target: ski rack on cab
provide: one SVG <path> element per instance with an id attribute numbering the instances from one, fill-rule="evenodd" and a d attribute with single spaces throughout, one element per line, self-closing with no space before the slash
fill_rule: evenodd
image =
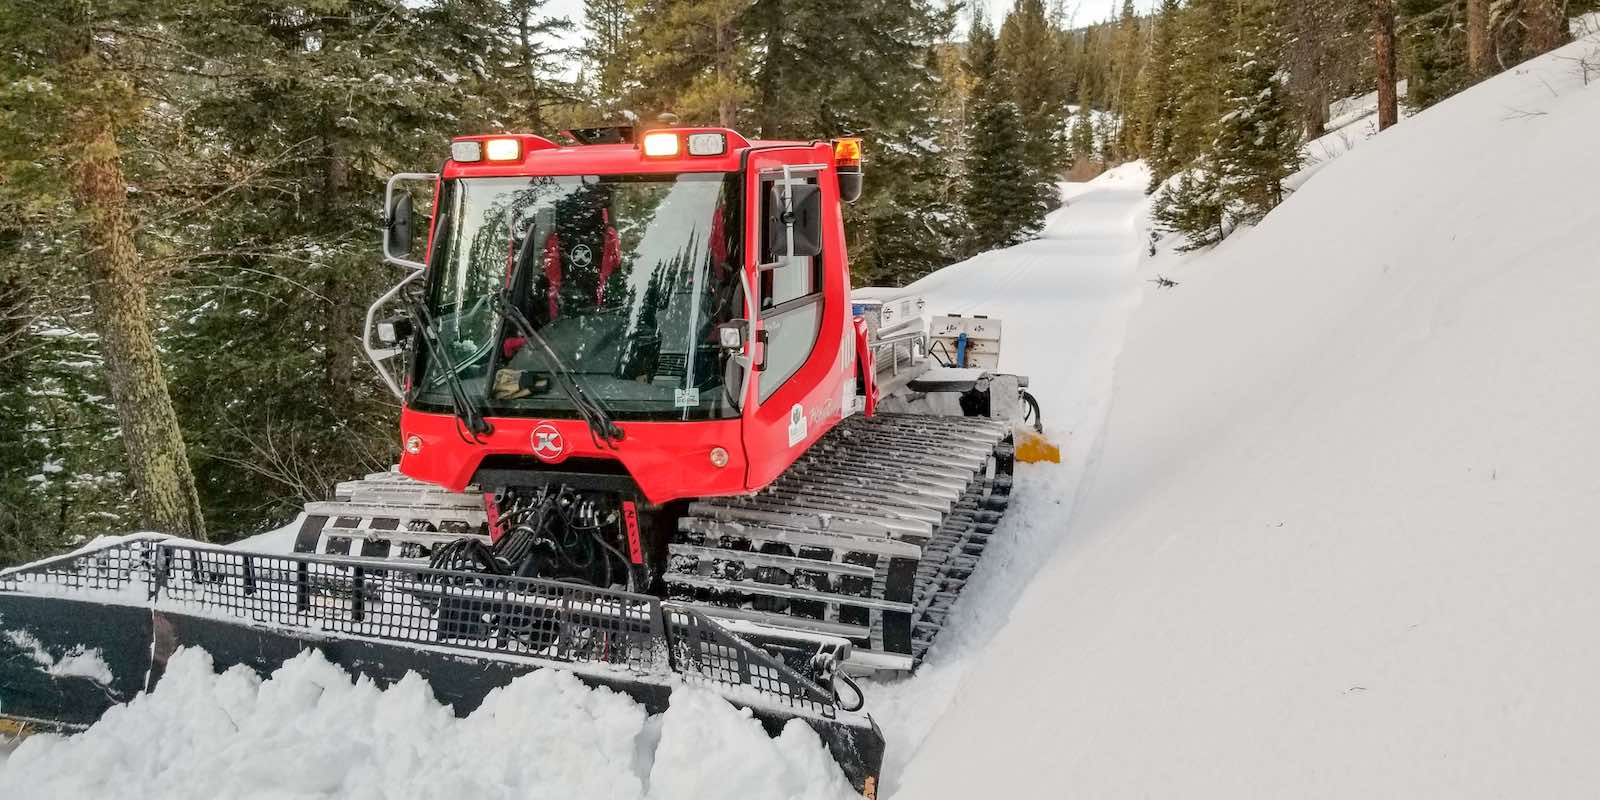
<path id="1" fill-rule="evenodd" d="M 137 535 L 0 573 L 0 716 L 20 724 L 71 730 L 89 726 L 111 706 L 154 688 L 169 658 L 180 647 L 201 647 L 211 655 L 218 671 L 243 663 L 264 676 L 308 647 L 318 649 L 332 662 L 387 687 L 412 670 L 428 678 L 437 698 L 464 716 L 478 706 L 489 691 L 538 668 L 569 670 L 587 684 L 627 693 L 653 714 L 664 712 L 675 684 L 702 686 L 749 710 L 775 736 L 789 719 L 802 718 L 816 730 L 857 790 L 871 792 L 881 765 L 884 738 L 870 717 L 842 710 L 833 691 L 699 613 L 649 596 L 544 580 L 445 571 L 371 559 L 247 552 L 154 535 Z"/>

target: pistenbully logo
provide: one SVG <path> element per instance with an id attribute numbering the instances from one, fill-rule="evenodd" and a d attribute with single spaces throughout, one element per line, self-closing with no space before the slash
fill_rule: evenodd
<path id="1" fill-rule="evenodd" d="M 544 461 L 553 462 L 558 460 L 565 454 L 565 443 L 564 438 L 551 422 L 540 422 L 533 430 L 531 436 L 531 444 L 534 456 Z"/>
<path id="2" fill-rule="evenodd" d="M 593 256 L 591 248 L 587 245 L 583 244 L 578 244 L 571 250 L 571 260 L 574 266 L 581 268 L 589 266 L 593 260 Z"/>

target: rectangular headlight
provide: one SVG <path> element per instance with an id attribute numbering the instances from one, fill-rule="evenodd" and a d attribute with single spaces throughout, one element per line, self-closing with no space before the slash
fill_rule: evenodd
<path id="1" fill-rule="evenodd" d="M 482 158 L 482 144 L 478 141 L 458 141 L 451 144 L 451 158 L 457 162 L 479 162 Z"/>
<path id="2" fill-rule="evenodd" d="M 687 136 L 687 147 L 690 155 L 701 156 L 720 155 L 726 151 L 726 138 L 724 134 L 718 133 L 697 133 Z"/>

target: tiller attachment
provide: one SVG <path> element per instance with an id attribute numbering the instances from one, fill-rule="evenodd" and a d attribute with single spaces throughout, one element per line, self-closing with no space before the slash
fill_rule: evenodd
<path id="1" fill-rule="evenodd" d="M 673 684 L 688 683 L 716 691 L 749 710 L 775 736 L 789 719 L 802 718 L 818 733 L 855 787 L 864 792 L 875 786 L 883 754 L 883 737 L 869 717 L 844 710 L 834 688 L 835 667 L 849 652 L 843 640 L 758 629 L 736 635 L 699 613 L 649 596 L 544 580 L 446 571 L 358 558 L 250 553 L 147 534 L 0 572 L 0 718 L 23 725 L 70 731 L 91 725 L 110 707 L 156 686 L 171 655 L 180 647 L 203 647 L 220 670 L 243 663 L 264 676 L 306 648 L 317 648 L 332 662 L 386 687 L 413 670 L 428 679 L 437 698 L 463 716 L 478 707 L 488 692 L 538 668 L 568 669 L 586 683 L 627 693 L 653 714 L 665 712 Z M 843 704 L 854 708 L 860 698 L 847 690 Z"/>

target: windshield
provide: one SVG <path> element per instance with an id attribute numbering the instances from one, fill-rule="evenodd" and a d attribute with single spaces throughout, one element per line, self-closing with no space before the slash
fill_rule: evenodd
<path id="1" fill-rule="evenodd" d="M 618 419 L 701 419 L 737 416 L 738 367 L 717 342 L 717 324 L 744 316 L 739 277 L 738 181 L 732 176 L 719 173 L 657 176 L 553 176 L 448 180 L 442 189 L 426 298 L 438 337 L 466 390 L 496 415 L 574 417 L 577 409 L 555 375 L 564 366 L 589 398 Z M 414 405 L 449 410 L 450 399 L 446 364 L 421 356 Z M 557 357 L 554 365 L 540 342 L 531 342 L 495 308 L 495 295 L 503 290 Z"/>

